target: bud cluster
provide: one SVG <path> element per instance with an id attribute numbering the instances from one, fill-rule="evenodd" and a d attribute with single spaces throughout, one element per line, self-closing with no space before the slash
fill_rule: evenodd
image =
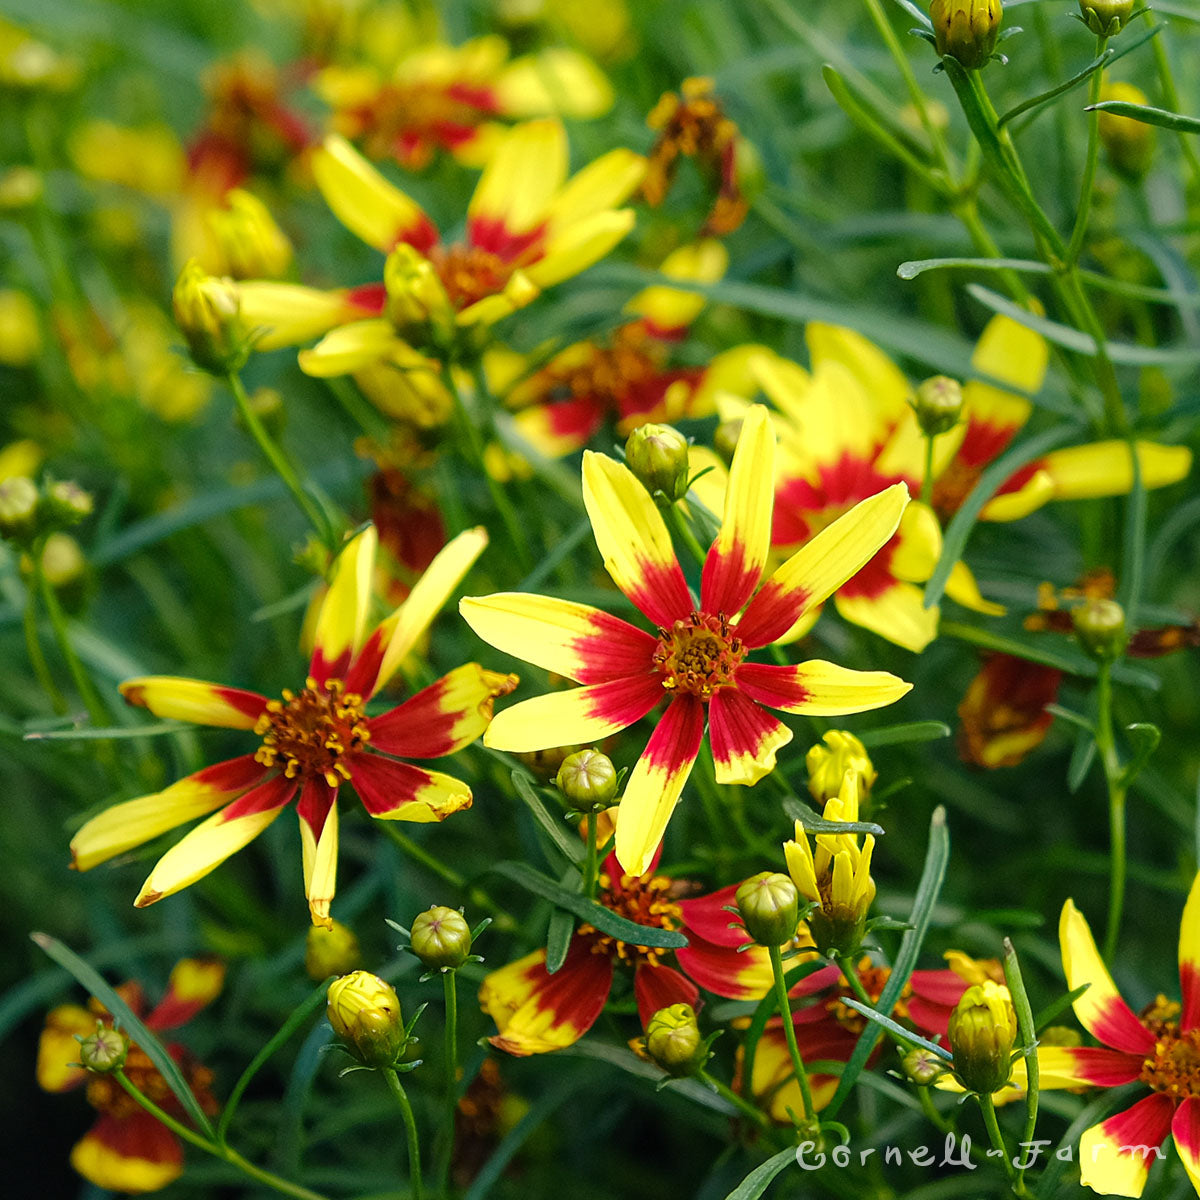
<path id="1" fill-rule="evenodd" d="M 44 479 L 40 486 L 29 476 L 16 475 L 0 481 L 0 537 L 25 548 L 77 524 L 92 513 L 93 497 L 74 482 Z"/>

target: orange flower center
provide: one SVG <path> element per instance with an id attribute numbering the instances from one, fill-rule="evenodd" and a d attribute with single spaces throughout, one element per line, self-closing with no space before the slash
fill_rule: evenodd
<path id="1" fill-rule="evenodd" d="M 1154 1052 L 1144 1060 L 1139 1079 L 1150 1088 L 1177 1100 L 1200 1096 L 1200 1029 L 1181 1031 L 1178 1024 L 1179 1006 L 1161 997 L 1142 1014 L 1142 1020 L 1155 1036 Z"/>
<path id="2" fill-rule="evenodd" d="M 460 244 L 445 246 L 435 246 L 428 256 L 436 271 L 453 308 L 460 311 L 488 296 L 502 292 L 514 271 L 514 263 L 507 261 L 491 251 L 475 246 Z"/>
<path id="3" fill-rule="evenodd" d="M 657 377 L 661 370 L 660 356 L 651 352 L 662 345 L 651 340 L 642 322 L 631 322 L 615 331 L 610 346 L 588 345 L 586 356 L 546 369 L 540 377 L 550 401 L 578 397 L 600 403 L 615 412 L 620 412 L 622 399 Z M 636 422 L 664 418 L 668 413 L 637 413 Z"/>
<path id="4" fill-rule="evenodd" d="M 655 666 L 663 675 L 663 688 L 673 692 L 685 692 L 707 700 L 718 687 L 732 685 L 735 670 L 745 657 L 745 647 L 733 633 L 725 615 L 693 612 L 688 618 L 676 621 L 670 631 L 661 630 L 653 660 Z"/>
<path id="5" fill-rule="evenodd" d="M 601 875 L 598 902 L 632 922 L 652 928 L 677 929 L 682 923 L 682 913 L 672 894 L 677 882 L 666 877 L 637 878 L 623 875 L 619 889 L 613 888 L 608 875 Z M 669 951 L 626 942 L 601 932 L 590 924 L 579 926 L 578 936 L 591 938 L 593 953 L 607 954 L 615 960 L 634 967 L 642 961 L 656 967 Z"/>
<path id="6" fill-rule="evenodd" d="M 430 164 L 437 146 L 467 138 L 494 106 L 486 89 L 468 87 L 463 95 L 456 95 L 454 89 L 443 84 L 421 82 L 384 85 L 368 103 L 348 114 L 349 137 L 362 137 L 364 151 L 372 158 L 382 158 L 394 153 L 409 170 L 422 170 Z"/>
<path id="7" fill-rule="evenodd" d="M 844 1003 L 845 997 L 858 997 L 843 986 L 838 995 L 826 1002 L 826 1010 L 846 1029 L 857 1036 L 866 1028 L 867 1019 L 854 1009 Z M 871 965 L 868 959 L 864 958 L 857 968 L 858 977 L 873 1006 L 877 1004 L 890 975 L 890 967 Z M 895 1019 L 903 1021 L 908 1017 L 905 1001 L 912 993 L 911 985 L 906 984 L 896 1005 L 890 1015 Z"/>
<path id="8" fill-rule="evenodd" d="M 351 777 L 343 761 L 348 754 L 361 748 L 370 738 L 361 695 L 345 692 L 345 684 L 340 679 L 330 679 L 320 688 L 310 676 L 299 695 L 284 689 L 282 701 L 269 701 L 254 730 L 264 740 L 254 759 L 268 767 L 282 766 L 286 778 L 307 778 L 321 775 L 332 788 Z"/>

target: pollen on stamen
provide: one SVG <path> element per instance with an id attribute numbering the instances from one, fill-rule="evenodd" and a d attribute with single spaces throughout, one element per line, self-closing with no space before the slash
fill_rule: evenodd
<path id="1" fill-rule="evenodd" d="M 688 618 L 677 620 L 669 631 L 661 630 L 653 660 L 654 665 L 663 675 L 663 687 L 669 691 L 689 693 L 705 700 L 709 699 L 717 688 L 733 684 L 735 671 L 745 656 L 745 646 L 735 635 L 726 615 L 693 612 Z"/>
<path id="2" fill-rule="evenodd" d="M 284 689 L 282 701 L 270 701 L 254 728 L 263 741 L 255 755 L 257 761 L 268 767 L 282 766 L 284 776 L 289 779 L 321 777 L 333 788 L 351 776 L 343 759 L 364 746 L 370 737 L 360 695 L 346 692 L 344 681 L 330 679 L 321 687 L 310 677 L 303 691 L 297 694 Z"/>

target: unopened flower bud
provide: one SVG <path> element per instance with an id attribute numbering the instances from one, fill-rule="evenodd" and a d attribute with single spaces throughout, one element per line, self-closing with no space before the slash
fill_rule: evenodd
<path id="1" fill-rule="evenodd" d="M 514 757 L 524 765 L 537 777 L 548 782 L 553 781 L 564 760 L 582 748 L 578 744 L 558 747 L 552 747 L 537 751 L 514 753 Z"/>
<path id="2" fill-rule="evenodd" d="M 21 541 L 29 539 L 36 530 L 39 502 L 38 489 L 32 480 L 25 476 L 13 476 L 0 482 L 0 537 Z"/>
<path id="3" fill-rule="evenodd" d="M 990 980 L 967 989 L 950 1015 L 948 1034 L 953 1048 L 954 1073 L 967 1091 L 990 1095 L 1004 1087 L 1010 1080 L 1012 1051 L 1016 1036 L 1016 1019 L 1008 989 Z"/>
<path id="4" fill-rule="evenodd" d="M 387 299 L 387 315 L 398 331 L 420 343 L 430 343 L 436 346 L 446 346 L 455 334 L 455 315 L 444 286 L 433 264 L 411 245 L 402 242 L 391 251 L 385 264 L 384 277 Z"/>
<path id="5" fill-rule="evenodd" d="M 362 954 L 358 939 L 352 929 L 333 919 L 329 927 L 313 925 L 309 927 L 306 937 L 305 970 L 310 978 L 318 982 L 332 975 L 344 975 L 356 969 L 362 960 Z"/>
<path id="6" fill-rule="evenodd" d="M 22 367 L 30 365 L 40 352 L 42 340 L 38 312 L 33 300 L 25 292 L 13 289 L 0 289 L 0 362 L 7 366 Z"/>
<path id="7" fill-rule="evenodd" d="M 1102 37 L 1111 37 L 1116 35 L 1130 19 L 1134 9 L 1134 0 L 1080 0 L 1080 8 L 1082 19 L 1092 33 Z"/>
<path id="8" fill-rule="evenodd" d="M 645 1037 L 646 1051 L 656 1064 L 672 1076 L 681 1077 L 694 1074 L 703 1066 L 708 1057 L 708 1052 L 701 1035 L 694 1010 L 688 1003 L 677 1003 L 656 1012 L 650 1020 Z"/>
<path id="9" fill-rule="evenodd" d="M 1128 641 L 1123 608 L 1114 600 L 1103 598 L 1091 598 L 1072 610 L 1072 621 L 1077 639 L 1085 651 L 1097 661 L 1111 661 L 1119 657 Z"/>
<path id="10" fill-rule="evenodd" d="M 556 783 L 565 798 L 573 806 L 581 811 L 598 811 L 610 806 L 615 798 L 617 790 L 617 772 L 610 758 L 598 750 L 589 748 L 575 752 L 564 759 L 556 775 Z"/>
<path id="11" fill-rule="evenodd" d="M 358 970 L 337 979 L 328 987 L 327 1019 L 349 1051 L 367 1067 L 384 1068 L 394 1065 L 399 1059 L 405 1045 L 405 1036 L 399 1000 L 393 988 L 383 980 L 366 971 Z"/>
<path id="12" fill-rule="evenodd" d="M 732 419 L 720 422 L 714 433 L 713 440 L 713 449 L 726 465 L 730 465 L 743 429 L 743 421 L 739 419 Z"/>
<path id="13" fill-rule="evenodd" d="M 235 279 L 278 279 L 289 270 L 293 255 L 292 244 L 262 202 L 249 192 L 235 188 L 228 193 L 225 208 L 213 209 L 207 214 L 207 222 L 228 274 Z"/>
<path id="14" fill-rule="evenodd" d="M 42 175 L 33 168 L 25 166 L 15 166 L 0 174 L 0 210 L 16 210 L 30 207 L 40 199 L 44 188 Z"/>
<path id="15" fill-rule="evenodd" d="M 959 382 L 943 374 L 927 379 L 918 386 L 913 406 L 921 430 L 928 437 L 935 437 L 952 429 L 961 419 L 963 404 L 963 392 Z"/>
<path id="16" fill-rule="evenodd" d="M 1098 114 L 1098 132 L 1110 163 L 1117 172 L 1137 180 L 1146 173 L 1152 161 L 1155 147 L 1155 132 L 1153 126 L 1132 118 L 1101 110 Z M 1137 86 L 1122 82 L 1105 83 L 1101 90 L 1101 101 L 1118 101 L 1143 106 L 1149 103 L 1147 96 Z"/>
<path id="17" fill-rule="evenodd" d="M 57 590 L 67 589 L 80 582 L 86 570 L 86 561 L 77 541 L 68 534 L 58 531 L 47 536 L 42 550 L 41 567 L 47 582 Z"/>
<path id="18" fill-rule="evenodd" d="M 414 920 L 411 931 L 411 948 L 428 970 L 456 969 L 466 961 L 471 949 L 471 930 L 461 912 L 444 906 L 434 906 L 418 915 Z"/>
<path id="19" fill-rule="evenodd" d="M 43 503 L 44 515 L 51 522 L 65 527 L 76 524 L 92 513 L 94 506 L 92 495 L 72 481 L 56 481 L 47 488 Z"/>
<path id="20" fill-rule="evenodd" d="M 751 939 L 760 945 L 777 947 L 790 940 L 795 934 L 798 922 L 798 893 L 795 885 L 789 877 L 780 873 L 763 872 L 746 880 L 737 890 L 735 897 L 736 906 Z"/>
<path id="21" fill-rule="evenodd" d="M 98 1074 L 107 1074 L 117 1070 L 124 1065 L 129 1047 L 128 1039 L 118 1030 L 99 1024 L 96 1031 L 80 1040 L 80 1063 L 87 1071 Z"/>
<path id="22" fill-rule="evenodd" d="M 986 64 L 994 50 L 1003 15 L 1001 0 L 932 0 L 930 12 L 938 56 L 952 55 L 965 69 L 977 69 Z"/>
<path id="23" fill-rule="evenodd" d="M 946 1072 L 946 1067 L 939 1057 L 924 1047 L 916 1046 L 904 1055 L 901 1061 L 902 1070 L 909 1080 L 921 1087 L 929 1086 Z"/>
<path id="24" fill-rule="evenodd" d="M 830 730 L 824 734 L 821 742 L 812 746 L 806 754 L 806 764 L 809 775 L 808 788 L 815 801 L 823 804 L 840 795 L 843 782 L 848 771 L 853 771 L 858 777 L 858 795 L 860 802 L 868 795 L 877 778 L 877 773 L 863 743 L 851 732 L 840 730 Z"/>
<path id="25" fill-rule="evenodd" d="M 239 293 L 231 280 L 208 275 L 194 258 L 182 270 L 173 291 L 173 308 L 176 321 L 187 342 L 192 357 L 198 366 L 215 374 L 222 375 L 241 368 L 250 353 L 251 335 L 241 315 Z"/>
<path id="26" fill-rule="evenodd" d="M 626 459 L 629 469 L 651 494 L 661 491 L 670 503 L 682 499 L 687 490 L 689 464 L 687 439 L 670 425 L 644 424 L 629 434 L 626 445 Z"/>

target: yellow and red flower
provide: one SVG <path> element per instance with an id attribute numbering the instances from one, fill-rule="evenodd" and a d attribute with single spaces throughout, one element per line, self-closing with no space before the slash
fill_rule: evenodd
<path id="1" fill-rule="evenodd" d="M 394 158 L 404 168 L 415 171 L 426 168 L 441 151 L 468 166 L 483 166 L 506 129 L 503 121 L 556 114 L 577 119 L 600 116 L 612 106 L 613 90 L 605 75 L 587 57 L 566 48 L 551 48 L 510 61 L 508 46 L 501 37 L 492 34 L 455 46 L 439 42 L 418 45 L 390 60 L 387 71 L 360 56 L 352 65 L 335 64 L 320 71 L 314 82 L 315 92 L 333 108 L 332 129 L 355 143 L 372 159 Z"/>
<path id="2" fill-rule="evenodd" d="M 338 840 L 337 796 L 343 783 L 351 783 L 370 816 L 385 820 L 438 821 L 471 805 L 471 788 L 457 779 L 403 760 L 439 758 L 462 749 L 484 732 L 496 697 L 512 690 L 518 680 L 467 663 L 383 714 L 368 717 L 365 706 L 387 683 L 487 543 L 482 528 L 459 535 L 439 553 L 403 603 L 369 634 L 367 627 L 377 542 L 375 527 L 367 526 L 340 553 L 317 620 L 308 679 L 300 692 L 284 691 L 279 701 L 242 689 L 182 678 L 155 675 L 127 681 L 121 689 L 126 699 L 162 717 L 254 732 L 262 739 L 258 751 L 208 767 L 154 794 L 118 804 L 88 821 L 71 842 L 74 867 L 84 871 L 197 817 L 213 813 L 159 859 L 134 903 L 141 908 L 192 884 L 259 835 L 296 798 L 302 845 L 305 889 L 313 922 L 328 926 L 335 887 Z"/>
<path id="3" fill-rule="evenodd" d="M 178 1136 L 140 1107 L 111 1076 L 91 1074 L 79 1065 L 80 1049 L 78 1039 L 95 1033 L 99 1024 L 111 1029 L 113 1022 L 107 1010 L 94 997 L 86 1008 L 75 1004 L 62 1005 L 48 1013 L 38 1046 L 37 1079 L 44 1091 L 64 1092 L 86 1084 L 86 1097 L 99 1114 L 95 1124 L 73 1148 L 69 1159 L 76 1171 L 98 1187 L 131 1194 L 160 1190 L 181 1175 L 183 1167 L 183 1148 Z M 225 966 L 214 959 L 183 959 L 172 970 L 163 1000 L 148 1014 L 142 989 L 135 981 L 123 984 L 116 990 L 149 1030 L 158 1033 L 176 1029 L 188 1022 L 219 994 L 224 980 Z M 124 1066 L 125 1073 L 138 1089 L 178 1121 L 187 1119 L 181 1105 L 144 1051 L 130 1043 Z M 210 1089 L 213 1074 L 180 1045 L 172 1042 L 165 1047 L 206 1114 L 215 1114 L 218 1107 Z"/>
<path id="4" fill-rule="evenodd" d="M 719 996 L 735 999 L 759 999 L 771 988 L 773 976 L 767 949 L 756 945 L 738 953 L 748 939 L 743 929 L 729 927 L 737 883 L 706 896 L 683 899 L 689 885 L 660 874 L 637 877 L 623 873 L 615 855 L 610 855 L 600 878 L 599 902 L 627 919 L 651 928 L 679 930 L 687 936 L 688 945 L 673 952 L 680 971 L 662 961 L 672 952 L 624 942 L 585 924 L 576 930 L 563 965 L 552 976 L 546 969 L 546 950 L 538 950 L 486 976 L 480 991 L 481 1006 L 497 1023 L 498 1033 L 489 1039 L 493 1045 L 515 1055 L 544 1053 L 572 1045 L 590 1029 L 609 999 L 617 967 L 632 968 L 634 993 L 643 1029 L 658 1010 L 680 1002 L 699 1007 L 699 987 Z M 807 944 L 806 933 L 801 925 L 798 944 Z"/>
<path id="5" fill-rule="evenodd" d="M 313 176 L 334 213 L 352 232 L 388 256 L 383 282 L 332 292 L 259 280 L 240 285 L 243 316 L 262 331 L 260 350 L 296 344 L 326 333 L 318 345 L 300 354 L 301 369 L 314 376 L 335 376 L 383 366 L 398 374 L 436 376 L 437 364 L 426 353 L 446 354 L 469 327 L 488 326 L 533 301 L 546 288 L 583 271 L 608 253 L 633 228 L 633 210 L 617 208 L 641 181 L 645 163 L 639 155 L 620 149 L 609 152 L 568 179 L 566 134 L 560 122 L 550 119 L 525 122 L 507 131 L 491 155 L 468 206 L 466 241 L 447 245 L 421 206 L 388 181 L 342 137 L 332 134 L 312 156 Z"/>
<path id="6" fill-rule="evenodd" d="M 722 524 L 704 563 L 699 602 L 690 593 L 663 518 L 648 492 L 624 465 L 599 453 L 584 452 L 583 497 L 605 566 L 616 585 L 658 629 L 655 636 L 590 605 L 512 592 L 462 600 L 459 611 L 480 636 L 499 649 L 585 685 L 577 690 L 529 699 L 498 714 L 487 735 L 487 745 L 516 752 L 595 742 L 637 723 L 666 698 L 670 701 L 625 788 L 616 835 L 616 855 L 632 876 L 647 871 L 709 727 L 718 783 L 754 784 L 773 769 L 777 751 L 792 739 L 792 731 L 766 709 L 833 716 L 876 708 L 898 700 L 911 686 L 887 672 L 858 672 L 819 659 L 787 667 L 746 661 L 748 652 L 772 644 L 864 564 L 893 533 L 909 500 L 903 483 L 870 498 L 808 542 L 763 582 L 770 535 L 775 438 L 765 407 L 749 409 L 733 462 Z"/>
<path id="7" fill-rule="evenodd" d="M 810 1003 L 792 1012 L 798 1048 L 805 1063 L 848 1062 L 868 1020 L 843 1002 L 858 995 L 847 985 L 838 966 L 827 966 L 806 977 L 792 991 L 793 997 L 812 998 Z M 947 952 L 948 969 L 914 971 L 891 1015 L 893 1019 L 911 1027 L 925 1037 L 947 1039 L 950 1015 L 966 989 L 987 979 L 1002 981 L 1004 972 L 996 960 L 974 960 L 958 951 Z M 781 1021 L 777 1016 L 769 1023 L 756 1048 L 749 1091 L 777 1122 L 790 1124 L 789 1108 L 799 1116 L 804 1112 L 801 1090 L 795 1076 Z M 860 982 L 872 1003 L 877 1003 L 890 976 L 890 967 L 874 965 L 864 956 L 855 968 Z M 814 1073 L 810 1078 L 814 1107 L 818 1111 L 829 1102 L 837 1088 L 838 1077 Z"/>
<path id="8" fill-rule="evenodd" d="M 1058 934 L 1068 990 L 1089 986 L 1072 1004 L 1078 1020 L 1102 1045 L 1098 1047 L 1043 1046 L 1038 1049 L 1041 1088 L 1116 1087 L 1140 1081 L 1150 1093 L 1122 1112 L 1086 1130 L 1078 1143 L 1082 1183 L 1100 1194 L 1140 1197 L 1149 1169 L 1160 1145 L 1171 1135 L 1194 1188 L 1200 1193 L 1200 879 L 1197 875 L 1185 905 L 1180 929 L 1178 953 L 1182 1006 L 1162 997 L 1136 1015 L 1121 997 L 1098 952 L 1087 922 L 1069 899 L 1062 910 Z"/>
<path id="9" fill-rule="evenodd" d="M 758 347 L 737 347 L 716 356 L 706 367 L 673 365 L 672 347 L 682 341 L 706 300 L 699 294 L 657 284 L 640 292 L 627 307 L 637 318 L 618 327 L 604 341 L 592 340 L 573 344 L 557 352 L 548 363 L 529 373 L 529 358 L 497 348 L 484 354 L 493 393 L 506 394 L 507 404 L 518 409 L 515 425 L 537 450 L 555 457 L 577 451 L 611 420 L 622 438 L 644 422 L 673 422 L 681 418 L 706 416 L 715 410 L 715 395 L 724 388 L 743 393 L 751 383 L 749 362 Z M 724 273 L 729 257 L 720 242 L 706 240 L 674 250 L 660 265 L 663 276 L 694 282 L 716 282 Z"/>
<path id="10" fill-rule="evenodd" d="M 781 450 L 772 544 L 784 551 L 808 537 L 863 498 L 901 480 L 919 495 L 925 476 L 925 441 L 910 404 L 911 386 L 893 362 L 867 339 L 849 329 L 814 323 L 807 327 L 812 372 L 779 357 L 755 359 L 760 385 L 777 408 Z M 1049 352 L 1041 336 L 1005 316 L 996 316 L 987 325 L 972 358 L 972 366 L 990 381 L 970 380 L 963 389 L 963 421 L 934 442 L 932 508 L 916 502 L 909 507 L 897 533 L 866 566 L 837 591 L 835 602 L 841 616 L 913 651 L 923 650 L 936 635 L 938 610 L 924 608 L 922 587 L 935 567 L 942 548 L 940 521 L 955 513 L 987 465 L 1001 454 L 1032 413 L 1031 396 L 1042 386 Z M 1134 482 L 1128 443 L 1114 440 L 1053 451 L 1016 472 L 981 512 L 984 520 L 1013 520 L 1054 499 L 1088 498 L 1129 492 Z M 1185 447 L 1138 441 L 1137 454 L 1143 486 L 1154 489 L 1177 481 L 1190 470 L 1191 452 Z M 995 616 L 1004 610 L 984 601 L 967 566 L 959 562 L 948 580 L 947 595 L 961 604 Z"/>
<path id="11" fill-rule="evenodd" d="M 982 668 L 972 681 L 957 711 L 960 719 L 958 746 L 960 757 L 966 762 L 989 769 L 1016 765 L 1044 741 L 1054 717 L 1046 708 L 1056 701 L 1062 677 L 1061 670 L 1003 653 L 985 654 Z"/>

